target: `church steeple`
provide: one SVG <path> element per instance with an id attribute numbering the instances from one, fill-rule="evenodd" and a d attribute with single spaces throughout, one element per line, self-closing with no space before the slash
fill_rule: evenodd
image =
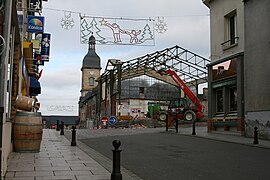
<path id="1" fill-rule="evenodd" d="M 98 84 L 96 81 L 100 76 L 101 65 L 101 61 L 95 50 L 96 41 L 94 36 L 92 34 L 89 38 L 89 42 L 88 45 L 89 45 L 87 54 L 85 56 L 83 59 L 81 71 L 82 71 L 82 80 L 81 93 L 81 97 L 84 97 L 87 93 L 92 91 L 97 85 Z"/>
<path id="2" fill-rule="evenodd" d="M 95 47 L 96 41 L 94 36 L 92 34 L 89 39 L 89 44 L 88 42 L 89 46 L 89 49 L 87 50 L 94 50 L 95 52 Z"/>
<path id="3" fill-rule="evenodd" d="M 96 41 L 94 36 L 92 34 L 89 38 L 89 45 L 88 52 L 85 56 L 83 60 L 83 63 L 82 68 L 88 68 L 97 69 L 101 69 L 100 62 L 100 57 L 96 54 L 95 49 Z"/>

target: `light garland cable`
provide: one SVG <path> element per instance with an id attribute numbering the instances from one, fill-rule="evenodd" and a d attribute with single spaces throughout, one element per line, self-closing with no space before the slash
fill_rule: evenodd
<path id="1" fill-rule="evenodd" d="M 112 17 L 108 15 L 109 16 L 102 16 L 90 15 L 86 15 L 86 13 L 78 12 L 80 11 L 74 11 L 61 9 L 49 8 L 45 8 L 45 7 L 42 9 L 47 10 L 62 12 L 69 12 L 74 14 L 78 14 L 80 17 L 95 18 L 100 18 L 113 19 L 130 20 L 145 20 L 156 21 L 154 20 L 160 17 L 171 18 L 176 18 L 191 17 L 208 16 L 210 16 L 210 14 L 201 14 L 187 15 L 171 16 L 159 16 L 146 18 L 132 17 Z M 83 14 L 85 15 L 82 15 Z"/>

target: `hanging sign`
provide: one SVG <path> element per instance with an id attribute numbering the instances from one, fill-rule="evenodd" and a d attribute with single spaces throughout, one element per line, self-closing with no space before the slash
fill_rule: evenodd
<path id="1" fill-rule="evenodd" d="M 28 16 L 27 25 L 27 32 L 43 32 L 44 30 L 44 17 L 40 16 Z"/>
<path id="2" fill-rule="evenodd" d="M 44 61 L 49 61 L 50 45 L 50 34 L 46 33 L 44 33 L 42 34 L 41 49 L 41 60 Z"/>
<path id="3" fill-rule="evenodd" d="M 34 54 L 34 65 L 42 65 L 43 66 L 44 65 L 44 61 L 42 60 L 41 59 L 41 54 L 35 53 Z"/>

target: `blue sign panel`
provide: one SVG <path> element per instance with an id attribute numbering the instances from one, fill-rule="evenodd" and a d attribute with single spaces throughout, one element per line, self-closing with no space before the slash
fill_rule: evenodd
<path id="1" fill-rule="evenodd" d="M 40 16 L 28 16 L 27 27 L 27 32 L 43 32 L 44 30 L 44 17 Z"/>
<path id="2" fill-rule="evenodd" d="M 50 45 L 50 34 L 46 33 L 44 33 L 42 34 L 41 49 L 41 60 L 44 61 L 49 61 Z"/>
<path id="3" fill-rule="evenodd" d="M 115 116 L 111 116 L 109 119 L 109 123 L 113 125 L 116 124 L 117 121 Z"/>

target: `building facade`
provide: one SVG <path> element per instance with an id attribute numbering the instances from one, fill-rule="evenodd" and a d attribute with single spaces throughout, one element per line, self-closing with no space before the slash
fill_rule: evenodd
<path id="1" fill-rule="evenodd" d="M 21 49 L 22 45 L 20 38 L 19 27 L 17 19 L 18 19 L 15 1 L 5 1 L 0 3 L 1 8 L 0 17 L 0 26 L 1 48 L 0 71 L 0 135 L 0 150 L 1 180 L 4 175 L 7 169 L 7 160 L 9 155 L 12 150 L 11 134 L 12 132 L 12 123 L 14 120 L 14 106 L 14 98 L 13 94 L 17 95 L 18 81 L 18 77 L 19 59 L 21 57 L 22 53 Z M 14 66 L 17 69 L 13 69 Z"/>
<path id="2" fill-rule="evenodd" d="M 208 130 L 213 131 L 217 130 L 232 131 L 243 134 L 244 132 L 244 104 L 242 103 L 244 100 L 244 86 L 243 81 L 244 75 L 243 71 L 244 53 L 244 6 L 242 0 L 204 0 L 203 2 L 210 8 L 210 18 L 211 58 L 211 62 L 208 66 L 208 118 Z"/>
<path id="3" fill-rule="evenodd" d="M 244 62 L 245 70 L 245 107 L 246 135 L 252 138 L 253 134 L 254 128 L 256 125 L 259 129 L 259 137 L 266 139 L 270 139 L 270 98 L 269 94 L 270 90 L 270 79 L 269 81 L 270 73 L 269 69 L 270 67 L 270 0 L 262 0 L 258 1 L 254 0 L 246 0 L 244 3 L 244 8 L 245 14 L 244 18 L 245 26 L 245 64 Z"/>
<path id="4" fill-rule="evenodd" d="M 255 126 L 259 127 L 259 133 L 261 138 L 269 139 L 269 117 L 270 100 L 268 96 L 270 90 L 267 79 L 269 75 L 268 68 L 270 64 L 266 59 L 269 59 L 269 40 L 266 39 L 269 37 L 269 5 L 270 1 L 238 0 L 203 0 L 203 3 L 210 9 L 211 53 L 211 62 L 208 66 L 208 70 L 209 74 L 208 79 L 209 116 L 208 125 L 208 131 L 214 131 L 218 130 L 225 131 L 231 131 L 251 137 L 253 136 Z M 257 28 L 262 26 L 268 28 Z"/>
<path id="5" fill-rule="evenodd" d="M 38 34 L 42 36 L 43 31 L 42 32 L 38 32 L 33 29 L 32 30 L 28 29 L 30 22 L 30 17 L 45 20 L 41 16 L 42 0 L 9 0 L 0 2 L 0 69 L 0 143 L 1 161 L 0 159 L 1 179 L 5 175 L 7 168 L 7 160 L 10 152 L 14 151 L 14 144 L 19 141 L 14 135 L 16 131 L 14 127 L 18 119 L 17 113 L 28 114 L 35 114 L 38 110 L 40 104 L 37 99 L 36 96 L 41 93 L 40 84 L 38 80 L 40 78 L 41 74 L 38 67 L 41 64 L 37 64 L 35 60 L 34 53 L 37 53 L 41 51 L 41 40 L 44 38 L 37 39 L 33 39 Z M 38 28 L 44 30 L 44 21 L 40 21 Z M 34 41 L 39 43 L 34 46 Z M 23 99 L 28 99 L 25 101 L 21 100 Z M 21 139 L 27 141 L 26 139 Z"/>

